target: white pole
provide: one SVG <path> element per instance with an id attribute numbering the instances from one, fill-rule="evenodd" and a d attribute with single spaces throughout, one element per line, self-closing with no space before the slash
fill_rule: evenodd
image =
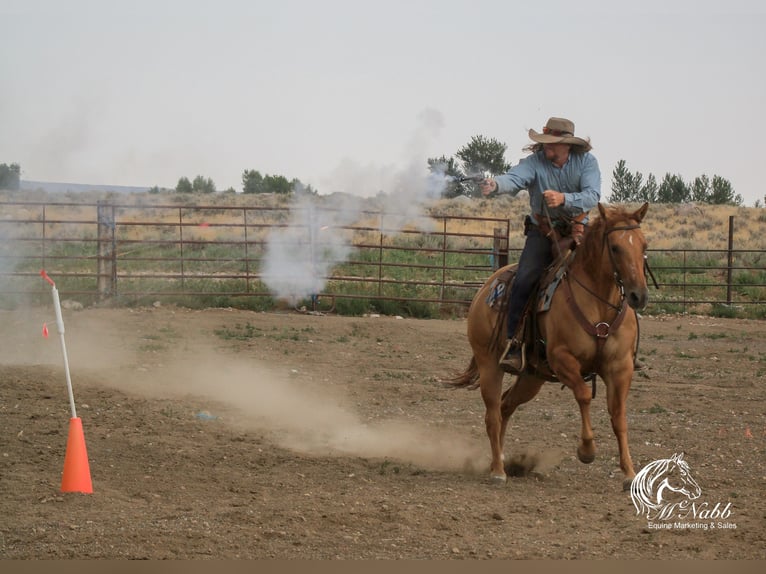
<path id="1" fill-rule="evenodd" d="M 68 360 L 65 339 L 65 330 L 58 291 L 53 281 L 43 269 L 40 274 L 52 287 L 52 293 L 56 317 L 57 327 L 59 334 L 63 355 L 67 387 L 70 402 L 71 418 L 76 419 L 77 417 Z"/>

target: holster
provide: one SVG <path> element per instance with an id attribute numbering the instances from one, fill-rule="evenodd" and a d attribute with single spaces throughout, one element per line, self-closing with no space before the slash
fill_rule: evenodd
<path id="1" fill-rule="evenodd" d="M 558 219 L 551 222 L 548 217 L 541 215 L 537 216 L 538 222 L 537 226 L 544 235 L 552 242 L 557 242 L 559 249 L 559 253 L 565 253 L 569 250 L 573 250 L 581 244 L 585 229 L 584 221 L 588 214 L 584 212 L 572 219 Z M 533 225 L 530 215 L 525 218 L 525 236 L 528 232 L 529 226 Z"/>

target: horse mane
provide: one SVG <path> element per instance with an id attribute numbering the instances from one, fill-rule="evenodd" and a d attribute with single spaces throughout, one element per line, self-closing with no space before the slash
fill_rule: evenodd
<path id="1" fill-rule="evenodd" d="M 655 482 L 661 478 L 667 472 L 668 468 L 673 461 L 672 459 L 660 459 L 654 461 L 646 466 L 642 471 L 638 473 L 631 484 L 631 497 L 638 514 L 646 514 L 649 518 L 652 511 L 660 512 L 665 505 L 655 499 Z"/>

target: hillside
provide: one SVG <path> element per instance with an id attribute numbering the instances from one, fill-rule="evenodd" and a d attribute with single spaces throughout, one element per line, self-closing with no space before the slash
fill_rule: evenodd
<path id="1" fill-rule="evenodd" d="M 766 250 L 766 237 L 763 232 L 766 221 L 766 209 L 761 208 L 698 204 L 652 204 L 642 226 L 652 249 L 726 249 L 728 245 L 729 218 L 734 216 L 734 249 Z M 484 217 L 495 217 L 507 214 L 516 230 L 521 234 L 521 222 L 528 209 L 526 197 L 513 199 L 507 197 L 490 200 L 475 200 L 469 203 L 450 201 L 439 201 L 433 208 L 435 212 L 453 215 L 468 215 Z M 638 209 L 641 204 L 628 204 Z"/>
<path id="2" fill-rule="evenodd" d="M 653 204 L 642 226 L 652 249 L 727 249 L 730 217 L 734 218 L 734 248 L 742 250 L 766 250 L 766 236 L 763 232 L 766 216 L 765 208 L 697 204 Z M 489 199 L 469 199 L 464 197 L 448 200 L 437 200 L 419 204 L 415 201 L 404 201 L 400 198 L 364 198 L 343 194 L 314 197 L 317 205 L 331 205 L 360 213 L 364 211 L 396 213 L 403 209 L 409 214 L 418 213 L 436 215 L 509 218 L 511 225 L 511 248 L 523 244 L 522 223 L 528 208 L 527 197 L 511 198 L 507 196 Z M 51 193 L 41 190 L 25 190 L 20 192 L 0 191 L 0 201 L 25 201 L 55 203 L 92 203 L 106 199 L 122 205 L 182 205 L 231 207 L 252 206 L 287 207 L 292 199 L 287 196 L 228 194 L 129 193 L 97 190 L 76 192 Z"/>

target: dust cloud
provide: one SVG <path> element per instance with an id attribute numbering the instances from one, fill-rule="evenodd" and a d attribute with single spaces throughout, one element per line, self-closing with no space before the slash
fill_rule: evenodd
<path id="1" fill-rule="evenodd" d="M 223 361 L 221 356 L 196 350 L 193 359 L 186 358 L 164 366 L 151 373 L 145 373 L 140 383 L 124 381 L 118 385 L 126 391 L 139 386 L 143 396 L 153 392 L 166 396 L 190 395 L 211 401 L 208 413 L 217 417 L 216 404 L 223 406 L 222 421 L 235 427 L 267 432 L 270 440 L 285 448 L 304 454 L 350 456 L 391 459 L 435 470 L 476 471 L 482 464 L 484 453 L 465 437 L 446 430 L 437 431 L 407 420 L 365 421 L 338 391 L 325 383 L 320 386 L 255 362 L 228 357 Z"/>
<path id="2" fill-rule="evenodd" d="M 151 398 L 189 400 L 205 405 L 205 410 L 219 423 L 235 428 L 264 433 L 269 441 L 298 453 L 327 456 L 353 456 L 389 459 L 433 470 L 476 472 L 486 467 L 486 457 L 481 444 L 451 429 L 431 427 L 425 422 L 393 418 L 369 420 L 355 408 L 348 396 L 330 381 L 316 382 L 307 374 L 263 364 L 215 349 L 215 341 L 180 345 L 176 350 L 153 354 L 142 351 L 124 337 L 126 328 L 111 330 L 98 319 L 99 329 L 78 313 L 67 319 L 65 338 L 76 403 L 85 402 L 79 389 L 79 382 L 112 388 L 129 395 Z M 62 371 L 62 405 L 66 399 L 63 375 L 63 356 L 59 335 L 46 310 L 0 311 L 0 365 L 50 366 Z M 50 332 L 48 339 L 41 337 L 40 327 L 47 319 Z M 145 334 L 143 330 L 133 333 L 139 341 Z"/>

